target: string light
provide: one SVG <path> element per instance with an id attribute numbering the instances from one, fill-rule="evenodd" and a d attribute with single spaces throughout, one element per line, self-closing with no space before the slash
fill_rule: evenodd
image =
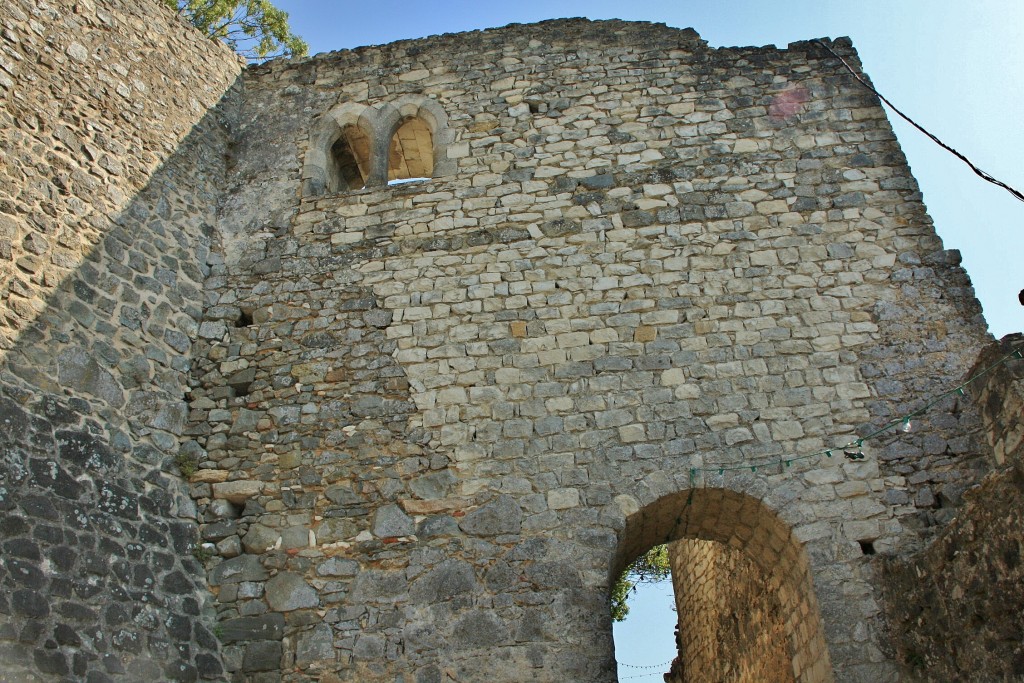
<path id="1" fill-rule="evenodd" d="M 666 668 L 671 666 L 674 660 L 663 663 L 652 665 L 633 665 L 615 661 L 618 666 L 630 669 L 645 670 L 650 670 L 657 669 L 657 671 L 648 671 L 644 673 L 640 673 L 626 676 L 620 676 L 619 680 L 642 678 L 653 676 L 663 676 Z"/>
<path id="2" fill-rule="evenodd" d="M 641 669 L 647 669 L 662 668 L 671 665 L 673 660 L 659 664 L 649 665 L 636 665 L 628 664 L 616 661 L 616 665 L 628 668 Z"/>
<path id="3" fill-rule="evenodd" d="M 690 469 L 691 491 L 695 483 L 698 473 L 702 472 L 706 473 L 715 472 L 721 476 L 727 471 L 749 470 L 755 474 L 758 469 L 776 465 L 782 470 L 790 467 L 795 462 L 814 459 L 823 456 L 832 458 L 835 450 L 841 450 L 845 458 L 854 462 L 864 460 L 863 442 L 875 439 L 890 431 L 898 428 L 903 432 L 911 431 L 913 418 L 921 416 L 938 403 L 951 396 L 966 396 L 965 388 L 1012 359 L 1024 359 L 1024 345 L 1016 348 L 983 370 L 972 376 L 956 387 L 928 401 L 921 407 L 890 422 L 860 438 L 851 441 L 840 448 L 827 449 L 800 456 L 789 456 L 754 462 L 743 462 L 730 465 L 716 464 L 705 467 L 695 467 Z M 692 492 L 688 502 L 692 501 Z"/>

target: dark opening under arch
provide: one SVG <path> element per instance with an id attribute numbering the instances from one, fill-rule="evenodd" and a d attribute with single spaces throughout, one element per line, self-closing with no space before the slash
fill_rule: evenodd
<path id="1" fill-rule="evenodd" d="M 356 126 L 349 125 L 342 130 L 340 135 L 334 142 L 328 152 L 332 171 L 328 174 L 329 180 L 329 191 L 339 191 L 361 189 L 366 185 L 366 180 L 369 175 L 370 151 L 370 141 L 368 137 L 361 129 Z"/>

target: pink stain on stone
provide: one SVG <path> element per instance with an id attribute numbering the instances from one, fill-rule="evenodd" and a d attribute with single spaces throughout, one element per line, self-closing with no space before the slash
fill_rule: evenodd
<path id="1" fill-rule="evenodd" d="M 809 100 L 809 94 L 806 88 L 799 86 L 782 92 L 774 96 L 769 107 L 769 115 L 774 119 L 785 119 L 803 112 L 803 104 Z"/>

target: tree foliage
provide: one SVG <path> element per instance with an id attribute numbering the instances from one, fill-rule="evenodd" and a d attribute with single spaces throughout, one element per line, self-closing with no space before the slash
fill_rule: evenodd
<path id="1" fill-rule="evenodd" d="M 668 556 L 667 545 L 660 545 L 652 548 L 638 558 L 624 570 L 612 588 L 611 595 L 611 614 L 614 621 L 623 621 L 629 613 L 629 607 L 627 601 L 630 594 L 636 590 L 636 586 L 642 583 L 657 583 L 670 578 L 671 573 Z"/>
<path id="2" fill-rule="evenodd" d="M 288 14 L 272 5 L 268 0 L 164 0 L 164 2 L 200 30 L 214 38 L 221 39 L 242 56 L 251 60 L 260 60 L 280 56 L 306 56 L 308 49 L 307 44 L 291 31 L 288 22 Z"/>

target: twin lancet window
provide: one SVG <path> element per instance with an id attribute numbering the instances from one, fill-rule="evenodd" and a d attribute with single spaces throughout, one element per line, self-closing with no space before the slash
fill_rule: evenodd
<path id="1" fill-rule="evenodd" d="M 396 102 L 374 107 L 352 103 L 341 104 L 323 116 L 311 133 L 310 144 L 303 170 L 303 181 L 307 196 L 341 192 L 449 175 L 455 168 L 447 153 L 452 137 L 443 108 L 432 99 L 421 97 L 406 97 Z"/>
<path id="2" fill-rule="evenodd" d="M 420 118 L 410 118 L 403 122 L 390 140 L 387 156 L 387 184 L 393 184 L 411 180 L 428 179 L 433 176 L 434 158 L 433 135 L 429 126 Z M 370 176 L 372 147 L 370 138 L 357 126 L 349 125 L 342 131 L 340 136 L 333 144 L 330 151 L 333 173 L 336 187 L 328 188 L 333 190 L 358 189 L 366 186 Z"/>

